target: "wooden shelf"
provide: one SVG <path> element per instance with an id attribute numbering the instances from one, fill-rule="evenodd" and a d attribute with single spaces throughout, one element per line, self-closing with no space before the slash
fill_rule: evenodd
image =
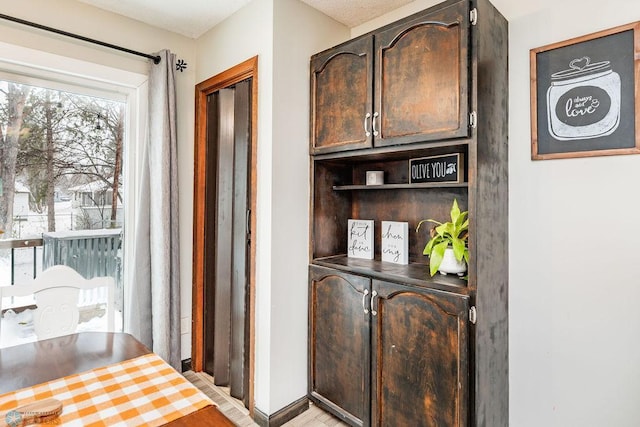
<path id="1" fill-rule="evenodd" d="M 372 185 L 339 185 L 333 186 L 333 190 L 338 191 L 365 190 L 381 190 L 404 189 L 418 189 L 441 188 L 467 188 L 469 183 L 464 182 L 462 183 L 418 183 L 394 184 Z"/>
<path id="2" fill-rule="evenodd" d="M 312 264 L 332 268 L 354 274 L 364 275 L 373 279 L 377 279 L 410 285 L 419 287 L 442 290 L 462 294 L 469 294 L 467 280 L 454 275 L 443 275 L 438 273 L 434 277 L 430 276 L 429 267 L 427 264 L 417 263 L 410 263 L 407 265 L 398 264 L 376 260 L 370 260 L 354 258 L 350 258 L 345 255 L 338 255 L 334 256 L 317 258 L 312 261 Z"/>
<path id="3" fill-rule="evenodd" d="M 461 139 L 453 139 L 438 141 L 433 141 L 402 145 L 382 147 L 377 147 L 365 149 L 358 149 L 347 151 L 339 151 L 312 155 L 316 161 L 346 161 L 355 163 L 360 162 L 367 162 L 381 160 L 387 161 L 392 159 L 399 160 L 434 155 L 447 154 L 466 151 L 471 139 L 463 138 Z"/>

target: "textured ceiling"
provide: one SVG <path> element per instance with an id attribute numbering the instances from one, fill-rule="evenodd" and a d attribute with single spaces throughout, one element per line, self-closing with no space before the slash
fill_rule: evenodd
<path id="1" fill-rule="evenodd" d="M 145 23 L 190 37 L 196 38 L 250 2 L 252 0 L 77 0 L 83 3 L 89 4 L 108 11 L 132 18 Z"/>
<path id="2" fill-rule="evenodd" d="M 393 10 L 399 7 L 412 2 L 414 0 L 300 0 L 303 2 L 331 17 L 335 20 L 350 28 L 354 27 Z"/>
<path id="3" fill-rule="evenodd" d="M 128 17 L 193 38 L 197 38 L 247 4 L 252 0 L 76 0 L 84 3 Z M 351 28 L 373 19 L 404 5 L 411 3 L 414 0 L 300 0 L 303 2 Z M 554 3 L 564 0 L 539 0 L 532 2 L 524 2 L 512 0 L 492 0 L 492 2 L 507 19 L 533 12 L 537 9 L 552 7 Z M 435 0 L 427 4 L 435 4 L 439 0 Z"/>
<path id="4" fill-rule="evenodd" d="M 250 2 L 252 0 L 77 0 L 84 3 L 128 17 L 193 38 L 197 38 L 223 20 Z M 411 2 L 413 0 L 301 0 L 305 3 L 351 28 Z"/>

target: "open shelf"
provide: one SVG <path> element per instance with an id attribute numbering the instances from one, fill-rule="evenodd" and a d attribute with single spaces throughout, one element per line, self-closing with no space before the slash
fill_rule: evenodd
<path id="1" fill-rule="evenodd" d="M 312 261 L 313 264 L 336 269 L 351 273 L 364 275 L 373 279 L 378 279 L 388 281 L 392 281 L 419 287 L 425 287 L 458 293 L 467 294 L 468 290 L 467 281 L 455 275 L 443 275 L 439 273 L 431 278 L 428 264 L 416 263 L 410 263 L 406 265 L 384 262 L 376 259 L 372 260 L 354 258 L 350 258 L 345 255 L 337 255 L 335 256 L 317 258 Z"/>
<path id="2" fill-rule="evenodd" d="M 337 185 L 333 186 L 333 190 L 338 191 L 365 190 L 384 190 L 407 189 L 417 189 L 440 188 L 468 188 L 468 182 L 464 182 L 462 183 L 416 183 L 394 184 L 370 185 Z"/>
<path id="3" fill-rule="evenodd" d="M 317 154 L 313 157 L 319 161 L 337 161 L 362 162 L 398 160 L 460 152 L 466 152 L 470 141 L 469 139 L 464 138 L 462 139 L 451 139 L 447 140 L 423 142 L 411 144 L 369 148 L 365 150 L 359 149 L 348 151 L 339 151 L 322 154 Z"/>

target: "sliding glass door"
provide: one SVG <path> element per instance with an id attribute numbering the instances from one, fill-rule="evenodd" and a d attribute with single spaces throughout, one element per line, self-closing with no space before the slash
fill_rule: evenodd
<path id="1" fill-rule="evenodd" d="M 86 87 L 67 85 L 62 89 L 55 83 L 28 84 L 4 78 L 0 83 L 0 286 L 19 286 L 33 279 L 43 269 L 59 264 L 68 265 L 85 277 L 112 276 L 116 283 L 116 330 L 122 330 L 123 288 L 123 238 L 125 186 L 123 170 L 126 139 L 126 99 L 122 96 L 98 96 L 95 90 L 87 91 Z M 35 339 L 31 319 L 34 302 L 32 297 L 2 301 L 2 346 L 8 346 Z M 100 330 L 106 326 L 106 291 L 81 296 L 80 330 Z"/>

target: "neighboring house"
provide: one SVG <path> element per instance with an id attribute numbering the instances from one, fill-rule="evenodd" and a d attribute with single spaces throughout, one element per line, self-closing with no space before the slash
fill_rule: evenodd
<path id="1" fill-rule="evenodd" d="M 22 218 L 26 217 L 29 213 L 29 203 L 31 195 L 30 190 L 26 186 L 19 182 L 15 182 L 15 187 L 14 199 L 13 208 L 13 214 L 14 218 Z"/>
<path id="2" fill-rule="evenodd" d="M 69 194 L 68 191 L 63 191 L 58 188 L 55 189 L 54 197 L 54 201 L 57 202 L 64 202 L 72 200 Z"/>
<path id="3" fill-rule="evenodd" d="M 121 227 L 123 211 L 121 206 L 117 207 L 116 224 L 111 224 L 112 198 L 113 192 L 110 185 L 101 180 L 97 180 L 84 184 L 69 188 L 67 193 L 71 194 L 72 210 L 76 218 L 76 228 L 89 229 L 104 228 Z"/>
<path id="4" fill-rule="evenodd" d="M 97 180 L 88 183 L 69 188 L 68 191 L 71 195 L 72 205 L 74 208 L 81 207 L 103 207 L 107 205 L 111 206 L 112 194 L 111 186 L 103 181 Z"/>

